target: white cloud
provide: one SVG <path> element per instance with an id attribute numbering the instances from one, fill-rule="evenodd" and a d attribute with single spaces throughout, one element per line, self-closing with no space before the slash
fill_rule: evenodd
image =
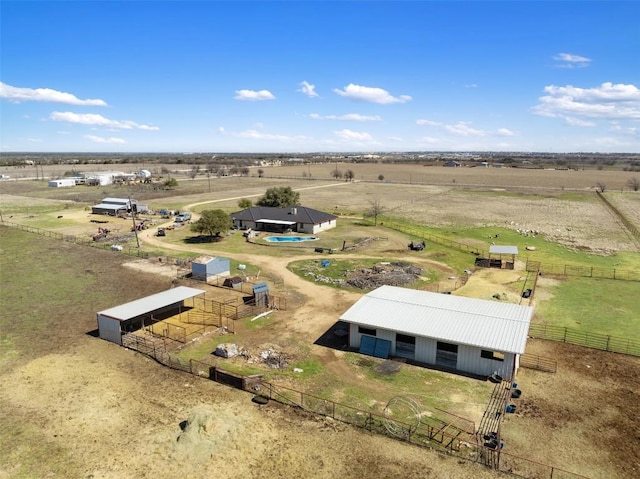
<path id="1" fill-rule="evenodd" d="M 140 124 L 127 120 L 122 121 L 109 119 L 97 114 L 79 114 L 71 112 L 52 112 L 49 118 L 56 121 L 61 121 L 71 123 L 89 125 L 107 127 L 121 129 L 136 129 L 152 131 L 159 130 L 159 128 L 155 126 Z"/>
<path id="2" fill-rule="evenodd" d="M 0 97 L 16 103 L 27 101 L 33 101 L 59 103 L 63 103 L 72 105 L 89 106 L 107 106 L 106 102 L 100 99 L 89 99 L 81 100 L 72 94 L 46 88 L 39 88 L 35 89 L 14 87 L 0 82 Z"/>
<path id="3" fill-rule="evenodd" d="M 442 123 L 429 120 L 425 119 L 418 119 L 416 122 L 416 124 L 420 125 L 433 126 L 440 126 L 443 124 Z"/>
<path id="4" fill-rule="evenodd" d="M 255 101 L 274 100 L 275 96 L 271 92 L 267 90 L 262 90 L 258 91 L 250 90 L 242 89 L 244 90 L 236 90 L 236 96 L 233 98 L 237 100 L 248 101 Z"/>
<path id="5" fill-rule="evenodd" d="M 412 97 L 405 95 L 401 95 L 397 97 L 393 96 L 385 90 L 380 88 L 362 86 L 353 84 L 349 84 L 343 90 L 337 89 L 332 89 L 335 93 L 341 96 L 355 100 L 364 101 L 381 104 L 405 103 L 412 100 Z"/>
<path id="6" fill-rule="evenodd" d="M 462 136 L 485 136 L 486 132 L 472 128 L 468 122 L 459 122 L 454 125 L 445 125 L 444 127 L 446 131 L 455 135 Z"/>
<path id="7" fill-rule="evenodd" d="M 469 84 L 464 85 L 465 88 L 477 88 L 478 86 L 477 84 L 473 83 Z"/>
<path id="8" fill-rule="evenodd" d="M 315 85 L 311 84 L 306 81 L 302 81 L 300 84 L 301 87 L 297 91 L 301 92 L 310 98 L 318 97 L 319 96 L 317 92 L 315 90 Z"/>
<path id="9" fill-rule="evenodd" d="M 515 136 L 515 133 L 512 131 L 508 129 L 505 128 L 501 128 L 496 131 L 497 135 L 502 136 Z"/>
<path id="10" fill-rule="evenodd" d="M 580 68 L 588 66 L 591 61 L 589 58 L 577 55 L 566 53 L 559 53 L 552 58 L 560 63 L 556 65 L 561 68 Z"/>
<path id="11" fill-rule="evenodd" d="M 592 127 L 596 126 L 596 123 L 592 121 L 588 121 L 576 118 L 570 117 L 565 117 L 565 120 L 567 124 L 574 126 L 588 127 Z"/>
<path id="12" fill-rule="evenodd" d="M 570 85 L 562 87 L 551 85 L 544 88 L 546 95 L 539 98 L 540 103 L 532 109 L 534 113 L 541 116 L 561 118 L 566 119 L 570 117 L 575 119 L 584 118 L 629 119 L 635 120 L 640 119 L 640 89 L 632 84 L 613 84 L 608 81 L 594 88 L 580 88 Z"/>
<path id="13" fill-rule="evenodd" d="M 233 136 L 240 138 L 252 139 L 257 140 L 262 140 L 275 141 L 287 143 L 304 140 L 307 139 L 303 136 L 293 136 L 279 135 L 271 134 L 254 130 L 245 130 L 245 131 L 234 133 Z"/>
<path id="14" fill-rule="evenodd" d="M 373 137 L 369 133 L 363 132 L 357 132 L 347 129 L 335 131 L 334 132 L 335 135 L 344 140 L 354 141 L 366 141 L 368 142 L 373 141 Z"/>
<path id="15" fill-rule="evenodd" d="M 403 142 L 404 140 L 403 138 L 395 136 L 394 136 L 387 138 L 391 141 L 396 142 Z"/>
<path id="16" fill-rule="evenodd" d="M 108 144 L 122 144 L 126 143 L 124 139 L 114 137 L 106 138 L 93 135 L 86 135 L 83 137 L 95 143 Z"/>
<path id="17" fill-rule="evenodd" d="M 43 140 L 39 138 L 27 138 L 27 141 L 33 143 L 42 143 Z"/>
<path id="18" fill-rule="evenodd" d="M 377 115 L 363 115 L 355 113 L 342 115 L 321 115 L 313 113 L 308 116 L 313 119 L 324 120 L 352 121 L 358 121 L 362 122 L 371 121 L 380 121 L 383 119 Z"/>

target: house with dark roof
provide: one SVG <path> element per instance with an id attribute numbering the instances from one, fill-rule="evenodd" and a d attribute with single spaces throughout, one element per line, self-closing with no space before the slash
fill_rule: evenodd
<path id="1" fill-rule="evenodd" d="M 277 207 L 270 207 L 255 206 L 233 213 L 231 215 L 234 228 L 277 233 L 293 232 L 313 234 L 336 227 L 337 216 L 303 206 L 296 206 L 283 208 Z"/>

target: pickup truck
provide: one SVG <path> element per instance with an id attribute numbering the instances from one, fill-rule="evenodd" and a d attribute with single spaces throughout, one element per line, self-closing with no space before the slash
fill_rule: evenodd
<path id="1" fill-rule="evenodd" d="M 181 213 L 175 217 L 175 222 L 180 223 L 186 223 L 190 221 L 191 219 L 191 214 L 189 213 Z"/>

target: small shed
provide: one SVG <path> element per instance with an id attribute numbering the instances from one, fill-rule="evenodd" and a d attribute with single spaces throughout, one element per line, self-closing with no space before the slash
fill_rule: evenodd
<path id="1" fill-rule="evenodd" d="M 515 258 L 518 254 L 518 250 L 517 246 L 499 245 L 491 245 L 489 249 L 489 264 L 491 265 L 495 264 L 498 267 L 506 269 L 514 269 L 515 262 Z M 507 259 L 503 259 L 505 256 Z"/>
<path id="2" fill-rule="evenodd" d="M 269 307 L 269 285 L 265 282 L 254 284 L 253 289 L 254 302 L 256 306 Z"/>
<path id="3" fill-rule="evenodd" d="M 47 183 L 49 187 L 72 187 L 76 186 L 76 179 L 74 178 L 63 178 L 59 179 L 51 180 Z"/>
<path id="4" fill-rule="evenodd" d="M 99 337 L 117 344 L 122 344 L 122 335 L 143 328 L 146 320 L 150 320 L 152 315 L 157 315 L 161 313 L 168 314 L 172 312 L 179 313 L 183 304 L 184 300 L 206 294 L 203 290 L 182 286 L 181 286 L 120 305 L 97 313 L 97 318 Z"/>
<path id="5" fill-rule="evenodd" d="M 208 282 L 214 282 L 221 278 L 226 277 L 230 275 L 230 259 L 218 257 L 202 256 L 192 261 L 192 278 L 198 280 Z"/>

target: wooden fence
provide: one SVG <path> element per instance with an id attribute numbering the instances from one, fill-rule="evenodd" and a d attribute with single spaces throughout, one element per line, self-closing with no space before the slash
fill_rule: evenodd
<path id="1" fill-rule="evenodd" d="M 640 356 L 640 341 L 636 340 L 589 332 L 582 331 L 565 327 L 542 324 L 531 324 L 529 330 L 529 336 L 535 338 L 563 342 L 595 349 L 635 356 Z"/>

